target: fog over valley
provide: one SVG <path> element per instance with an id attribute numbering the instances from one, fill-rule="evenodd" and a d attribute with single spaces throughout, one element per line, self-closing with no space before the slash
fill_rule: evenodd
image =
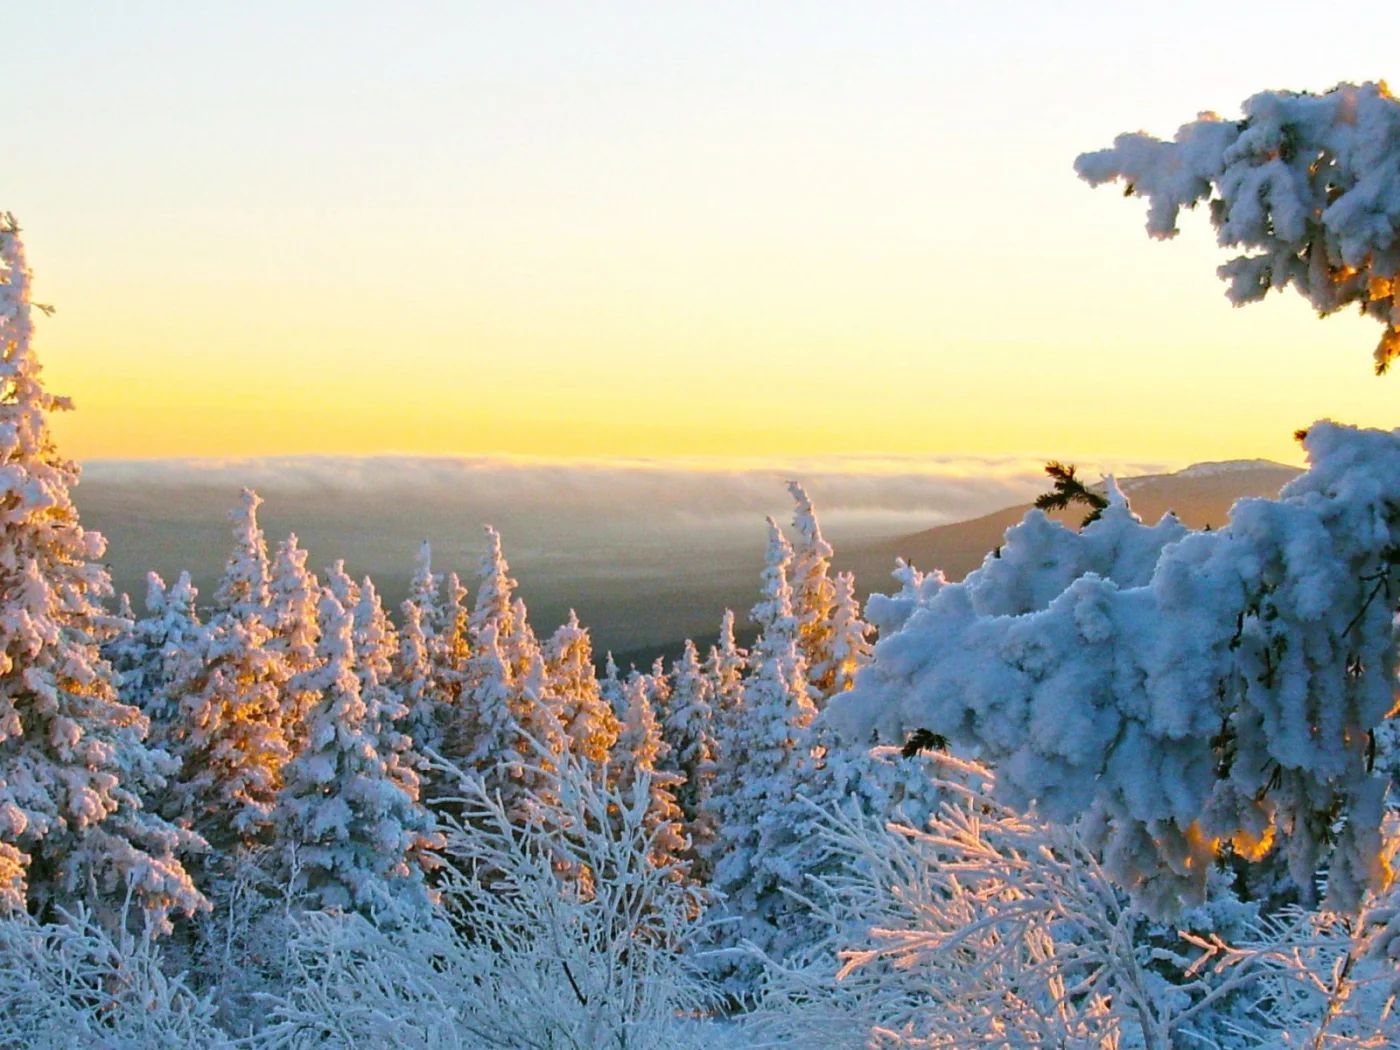
<path id="1" fill-rule="evenodd" d="M 87 463 L 75 495 L 85 524 L 105 534 L 114 583 L 140 610 L 148 570 L 171 580 L 188 568 L 207 599 L 229 549 L 228 514 L 245 484 L 265 498 L 259 517 L 271 544 L 295 531 L 317 571 L 341 557 L 352 576 L 370 575 L 393 610 L 404 597 L 419 543 L 431 542 L 436 572 L 456 571 L 472 589 L 487 523 L 501 531 L 506 555 L 539 630 L 549 631 L 575 608 L 598 648 L 642 659 L 652 650 L 669 652 L 682 638 L 710 639 L 725 608 L 736 610 L 742 625 L 757 593 L 768 514 L 786 525 L 793 512 L 785 481 L 799 479 L 811 492 L 839 569 L 855 570 L 861 594 L 890 588 L 889 572 L 899 554 L 959 576 L 996 545 L 1008 521 L 979 518 L 1026 503 L 1045 488 L 1043 461 L 1035 458 L 851 457 L 789 461 L 649 460 L 573 462 L 497 458 L 299 456 L 234 460 L 104 460 Z M 1160 474 L 1164 465 L 1150 462 L 1105 462 L 1081 468 L 1087 479 L 1107 470 L 1125 476 Z M 956 546 L 940 545 L 940 527 L 960 522 Z M 1266 474 L 1261 481 L 1276 488 L 1287 475 Z"/>
<path id="2" fill-rule="evenodd" d="M 404 598 L 419 543 L 431 541 L 436 572 L 457 571 L 472 588 L 486 523 L 501 531 L 507 557 L 539 629 L 549 630 L 573 608 L 591 629 L 598 651 L 639 649 L 712 634 L 725 607 L 744 613 L 754 600 L 764 549 L 767 514 L 786 524 L 793 510 L 784 482 L 795 477 L 808 486 L 841 562 L 869 543 L 1020 503 L 1044 487 L 1036 460 L 857 458 L 777 463 L 693 461 L 559 462 L 491 458 L 307 456 L 225 461 L 190 460 L 98 461 L 86 464 L 75 497 L 85 524 L 104 533 L 115 586 L 141 605 L 148 570 L 172 579 L 187 567 L 207 599 L 230 546 L 227 515 L 245 484 L 265 498 L 259 516 L 271 544 L 295 530 L 317 570 L 340 557 L 354 576 L 371 574 L 392 609 Z M 884 588 L 892 558 L 881 554 L 875 578 L 861 571 L 861 588 Z"/>

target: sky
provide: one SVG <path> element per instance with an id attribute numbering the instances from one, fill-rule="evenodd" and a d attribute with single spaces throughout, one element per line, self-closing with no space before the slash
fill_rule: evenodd
<path id="1" fill-rule="evenodd" d="M 1163 136 L 1208 108 L 1229 116 L 1253 92 L 1383 78 L 1394 72 L 1394 5 L 1350 3 L 1342 19 L 1312 4 L 868 3 L 103 3 L 25 4 L 1 0 L 9 92 L 4 200 L 24 228 L 38 299 L 58 309 L 38 330 L 50 385 L 79 407 L 56 425 L 62 448 L 77 459 L 405 453 L 537 457 L 1056 456 L 1096 462 L 1299 459 L 1292 431 L 1318 418 L 1394 427 L 1400 379 L 1370 376 L 1377 326 L 1351 315 L 1318 321 L 1297 296 L 1233 310 L 1213 270 L 1225 258 L 1203 217 L 1189 214 L 1176 241 L 1149 241 L 1142 202 L 1076 180 L 1073 157 L 1139 127 Z"/>

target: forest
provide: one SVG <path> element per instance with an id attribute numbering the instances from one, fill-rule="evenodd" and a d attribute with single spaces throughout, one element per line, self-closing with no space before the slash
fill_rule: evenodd
<path id="1" fill-rule="evenodd" d="M 597 652 L 579 618 L 537 630 L 509 572 L 507 539 L 488 526 L 474 570 L 443 569 L 423 545 L 407 600 L 386 610 L 371 578 L 352 579 L 338 560 L 317 571 L 295 535 L 268 540 L 250 489 L 233 508 L 226 566 L 212 595 L 151 573 L 144 596 L 114 595 L 99 534 L 83 528 L 70 496 L 80 470 L 54 446 L 49 418 L 72 407 L 43 384 L 21 230 L 7 216 L 0 241 L 0 1047 L 612 1048 L 746 1046 L 987 1048 L 1386 1047 L 1400 1043 L 1400 899 L 1391 885 L 1397 846 L 1396 610 L 1400 595 L 1400 434 L 1320 420 L 1297 434 L 1309 466 L 1274 499 L 1241 499 L 1220 530 L 1141 520 L 1111 477 L 1095 489 L 1057 463 L 1042 507 L 1084 507 L 1078 529 L 1032 510 L 964 581 L 898 562 L 892 591 L 858 602 L 854 577 L 837 571 L 808 491 L 791 481 L 792 522 L 773 521 L 754 601 L 672 662 L 625 670 Z M 1291 287 L 1322 315 L 1352 305 L 1381 324 L 1376 371 L 1400 355 L 1400 104 L 1382 84 L 1342 85 L 1324 94 L 1262 92 L 1235 122 L 1204 113 L 1167 143 L 1137 132 L 1075 162 L 1081 177 L 1148 200 L 1148 233 L 1170 238 L 1182 211 L 1203 203 L 1222 245 L 1242 251 L 1219 270 L 1237 304 Z"/>

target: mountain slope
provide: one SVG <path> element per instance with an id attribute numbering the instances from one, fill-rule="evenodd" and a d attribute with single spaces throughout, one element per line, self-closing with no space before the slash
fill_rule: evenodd
<path id="1" fill-rule="evenodd" d="M 1235 500 L 1247 497 L 1275 497 L 1281 487 L 1301 472 L 1297 468 L 1262 460 L 1198 464 L 1174 474 L 1145 476 L 1119 481 L 1135 512 L 1146 521 L 1153 522 L 1172 510 L 1191 528 L 1220 527 L 1228 522 L 1228 510 Z M 856 569 L 866 576 L 865 582 L 879 591 L 882 582 L 868 574 L 888 571 L 898 556 L 925 570 L 941 569 L 950 580 L 960 579 L 981 564 L 986 555 L 1000 544 L 1005 530 L 1020 521 L 1032 506 L 1026 503 L 968 521 L 946 525 L 883 541 L 852 552 L 844 567 Z M 1075 525 L 1085 516 L 1081 507 L 1051 514 L 1052 518 Z"/>

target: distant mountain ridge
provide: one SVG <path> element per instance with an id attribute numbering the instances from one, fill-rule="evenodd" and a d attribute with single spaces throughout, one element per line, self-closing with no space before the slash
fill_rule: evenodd
<path id="1" fill-rule="evenodd" d="M 1154 522 L 1171 510 L 1190 528 L 1220 527 L 1227 524 L 1229 508 L 1238 499 L 1252 497 L 1275 498 L 1282 487 L 1303 471 L 1299 468 L 1264 460 L 1243 460 L 1194 464 L 1176 473 L 1117 479 L 1133 510 L 1146 521 Z M 924 571 L 939 569 L 951 580 L 959 580 L 981 565 L 986 556 L 1000 544 L 1006 529 L 1019 522 L 1032 507 L 1028 502 L 977 518 L 942 526 L 868 545 L 864 550 L 851 552 L 851 559 L 867 572 L 879 561 L 891 566 L 895 557 L 902 557 Z M 1065 512 L 1051 512 L 1050 517 L 1074 526 L 1082 520 L 1084 508 L 1073 508 Z M 1093 487 L 1102 491 L 1102 483 Z"/>

